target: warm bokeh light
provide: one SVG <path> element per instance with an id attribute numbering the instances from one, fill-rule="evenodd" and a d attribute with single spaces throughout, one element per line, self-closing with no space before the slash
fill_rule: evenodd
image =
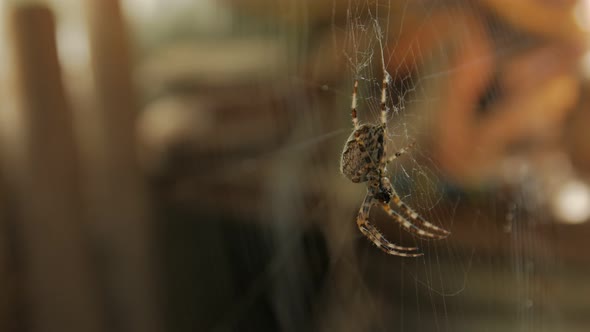
<path id="1" fill-rule="evenodd" d="M 590 188 L 587 183 L 577 180 L 571 180 L 562 184 L 555 194 L 553 200 L 553 206 L 554 212 L 557 218 L 564 223 L 577 224 L 587 221 L 590 217 Z"/>

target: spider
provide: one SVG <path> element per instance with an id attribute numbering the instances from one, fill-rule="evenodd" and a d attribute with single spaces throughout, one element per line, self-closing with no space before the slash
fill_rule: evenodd
<path id="1" fill-rule="evenodd" d="M 381 113 L 380 124 L 359 124 L 357 117 L 357 100 L 358 80 L 354 81 L 352 97 L 351 113 L 354 130 L 346 142 L 341 157 L 340 170 L 342 174 L 355 183 L 367 182 L 367 193 L 357 216 L 357 224 L 362 234 L 366 236 L 370 241 L 387 254 L 406 257 L 418 257 L 424 255 L 416 251 L 418 247 L 407 247 L 396 245 L 387 240 L 379 230 L 368 221 L 370 209 L 377 204 L 391 217 L 407 231 L 420 237 L 430 239 L 442 239 L 448 236 L 449 232 L 434 225 L 426 220 L 401 200 L 386 176 L 386 165 L 403 155 L 415 144 L 413 143 L 395 153 L 392 157 L 387 158 L 385 139 L 387 131 L 386 121 L 389 110 L 386 104 L 389 75 L 384 69 L 381 91 L 380 109 Z M 390 206 L 391 201 L 401 210 L 401 214 L 393 210 Z"/>

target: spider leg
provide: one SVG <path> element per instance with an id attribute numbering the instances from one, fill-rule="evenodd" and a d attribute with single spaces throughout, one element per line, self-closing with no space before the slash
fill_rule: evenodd
<path id="1" fill-rule="evenodd" d="M 382 87 L 380 105 L 381 115 L 380 119 L 381 123 L 384 127 L 386 127 L 387 121 L 387 117 L 389 109 L 386 104 L 387 98 L 387 90 L 389 83 L 389 79 L 390 75 L 387 72 L 384 66 L 383 70 L 383 74 Z"/>
<path id="2" fill-rule="evenodd" d="M 446 235 L 441 235 L 432 233 L 421 229 L 393 210 L 391 208 L 387 203 L 381 203 L 381 206 L 386 213 L 390 216 L 398 223 L 407 231 L 420 237 L 426 238 L 437 239 L 441 239 L 446 237 Z"/>
<path id="3" fill-rule="evenodd" d="M 440 234 L 440 238 L 444 238 L 451 234 L 449 231 L 443 229 L 436 226 L 429 222 L 412 209 L 406 204 L 402 201 L 398 194 L 394 191 L 391 199 L 403 212 L 410 220 L 414 224 L 419 228 L 427 229 L 436 233 Z"/>
<path id="4" fill-rule="evenodd" d="M 355 130 L 359 127 L 357 115 L 357 99 L 358 81 L 359 80 L 355 79 L 354 83 L 352 96 L 351 111 L 352 122 Z"/>
<path id="5" fill-rule="evenodd" d="M 390 76 L 386 69 L 386 67 L 383 52 L 383 47 L 382 42 L 380 37 L 379 41 L 381 52 L 381 60 L 382 64 L 383 76 L 381 90 L 380 110 L 381 112 L 380 119 L 381 125 L 383 128 L 383 142 L 387 136 L 387 116 L 389 112 L 389 109 L 386 104 L 387 100 L 387 91 L 389 84 L 390 80 Z M 387 158 L 386 153 L 385 147 L 383 145 L 383 152 L 380 158 L 379 163 L 380 168 L 384 168 L 387 163 L 386 158 Z"/>
<path id="6" fill-rule="evenodd" d="M 383 73 L 382 87 L 381 96 L 380 106 L 381 112 L 381 125 L 386 129 L 388 111 L 390 111 L 386 105 L 387 97 L 387 90 L 390 80 L 390 76 L 386 69 L 385 59 L 383 53 L 384 47 L 383 49 L 382 36 L 381 31 L 378 25 L 376 23 L 376 28 L 379 35 L 378 41 L 380 46 L 381 56 L 381 61 Z"/>
<path id="7" fill-rule="evenodd" d="M 359 211 L 357 219 L 357 224 L 360 231 L 364 235 L 380 249 L 387 254 L 392 255 L 406 257 L 418 257 L 424 255 L 421 253 L 408 253 L 403 251 L 414 251 L 419 248 L 413 247 L 405 247 L 396 245 L 387 240 L 368 220 L 370 208 L 374 205 L 375 200 L 368 192 Z"/>
<path id="8" fill-rule="evenodd" d="M 407 153 L 415 144 L 415 142 L 413 142 L 409 144 L 409 145 L 394 153 L 394 155 L 390 157 L 386 160 L 385 164 L 388 164 L 398 158 Z"/>

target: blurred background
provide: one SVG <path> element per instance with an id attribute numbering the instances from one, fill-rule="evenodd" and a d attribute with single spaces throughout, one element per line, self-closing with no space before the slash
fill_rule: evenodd
<path id="1" fill-rule="evenodd" d="M 34 1 L 2 0 L 0 10 L 0 331 L 587 331 L 590 327 L 590 133 L 590 49 L 590 1 L 414 0 L 134 0 Z M 410 236 L 375 208 L 370 218 L 395 244 L 420 247 L 423 258 L 388 257 L 363 237 L 354 223 L 367 186 L 352 183 L 338 172 L 341 150 L 352 129 L 350 110 L 353 81 L 359 80 L 359 116 L 362 124 L 378 121 L 382 58 L 391 77 L 387 142 L 389 154 L 415 141 L 412 151 L 388 167 L 392 183 L 405 201 L 431 222 L 452 232 L 446 240 L 428 241 Z"/>

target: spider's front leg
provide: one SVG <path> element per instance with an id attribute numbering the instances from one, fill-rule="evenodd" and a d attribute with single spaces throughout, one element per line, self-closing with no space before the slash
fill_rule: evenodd
<path id="1" fill-rule="evenodd" d="M 422 229 L 415 225 L 399 214 L 396 211 L 392 210 L 390 206 L 386 203 L 380 202 L 381 206 L 386 213 L 391 217 L 407 231 L 418 236 L 423 238 L 438 239 L 442 239 L 448 236 L 448 234 L 436 234 Z M 441 232 L 445 230 L 440 229 Z"/>
<path id="2" fill-rule="evenodd" d="M 390 216 L 406 230 L 409 232 L 425 238 L 438 239 L 442 239 L 451 234 L 447 231 L 437 227 L 427 221 L 419 215 L 402 201 L 391 184 L 390 180 L 386 177 L 382 176 L 377 179 L 373 179 L 370 183 L 371 183 L 374 200 L 378 202 L 384 210 Z M 404 213 L 412 221 L 410 221 L 390 208 L 389 204 L 392 200 Z"/>
<path id="3" fill-rule="evenodd" d="M 391 201 L 399 207 L 403 212 L 411 221 L 413 226 L 419 229 L 424 228 L 436 233 L 435 238 L 441 239 L 446 237 L 451 234 L 449 231 L 443 229 L 436 226 L 429 222 L 425 219 L 403 202 L 397 193 L 393 190 Z M 388 205 L 387 204 L 387 208 L 390 209 Z M 417 235 L 422 235 L 421 233 Z M 425 235 L 429 237 L 431 236 Z"/>
<path id="4" fill-rule="evenodd" d="M 396 245 L 387 240 L 368 220 L 371 207 L 375 204 L 375 200 L 371 194 L 367 193 L 367 194 L 359 211 L 357 219 L 357 224 L 360 231 L 364 235 L 380 249 L 387 254 L 405 257 L 418 257 L 424 255 L 421 253 L 406 252 L 408 251 L 414 251 L 419 248 L 413 247 L 405 247 Z"/>

